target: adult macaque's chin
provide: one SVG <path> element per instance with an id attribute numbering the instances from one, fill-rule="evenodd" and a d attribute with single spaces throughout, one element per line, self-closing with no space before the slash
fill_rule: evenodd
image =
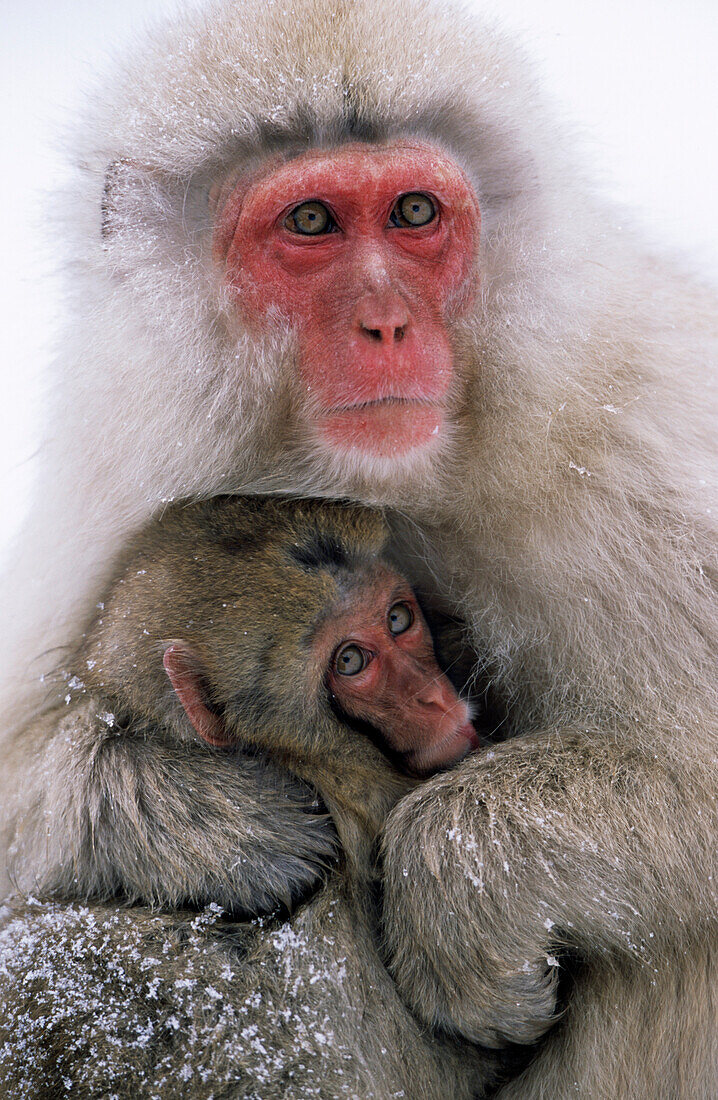
<path id="1" fill-rule="evenodd" d="M 395 400 L 375 403 L 326 415 L 319 423 L 319 429 L 324 439 L 333 447 L 342 451 L 358 451 L 368 455 L 391 459 L 438 442 L 444 422 L 442 410 L 430 405 Z"/>
<path id="2" fill-rule="evenodd" d="M 467 722 L 432 744 L 422 746 L 405 757 L 405 766 L 410 773 L 417 776 L 424 777 L 457 763 L 471 752 L 480 747 L 482 743 L 472 724 Z"/>

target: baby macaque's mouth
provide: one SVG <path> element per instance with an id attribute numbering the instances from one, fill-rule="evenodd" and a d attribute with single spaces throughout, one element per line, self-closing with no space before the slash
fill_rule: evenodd
<path id="1" fill-rule="evenodd" d="M 442 739 L 434 744 L 410 752 L 405 755 L 405 767 L 412 774 L 419 776 L 426 776 L 456 763 L 481 746 L 483 742 L 471 722 L 467 722 L 458 728 L 453 730 Z"/>

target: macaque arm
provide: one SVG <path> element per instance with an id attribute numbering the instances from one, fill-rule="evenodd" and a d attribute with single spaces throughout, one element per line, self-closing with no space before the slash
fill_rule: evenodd
<path id="1" fill-rule="evenodd" d="M 328 818 L 312 808 L 313 791 L 263 758 L 240 751 L 217 753 L 199 743 L 164 740 L 156 731 L 119 730 L 91 697 L 75 704 L 58 717 L 57 712 L 45 716 L 21 734 L 14 751 L 25 752 L 24 786 L 17 794 L 18 811 L 9 813 L 10 842 L 9 871 L 11 880 L 19 890 L 43 896 L 78 899 L 119 897 L 132 902 L 174 907 L 218 903 L 230 911 L 253 915 L 271 910 L 279 903 L 290 905 L 319 883 L 335 851 L 335 834 Z"/>
<path id="2" fill-rule="evenodd" d="M 714 841 L 717 825 L 714 793 L 706 788 L 705 765 L 671 767 L 669 761 L 624 741 L 580 731 L 522 737 L 469 757 L 452 771 L 435 777 L 403 800 L 391 814 L 384 833 L 384 920 L 390 967 L 402 994 L 425 1021 L 486 1045 L 534 1041 L 553 1023 L 562 954 L 567 951 L 589 963 L 609 957 L 648 968 L 682 932 L 688 935 L 715 910 L 718 863 Z M 697 873 L 696 860 L 710 864 Z"/>

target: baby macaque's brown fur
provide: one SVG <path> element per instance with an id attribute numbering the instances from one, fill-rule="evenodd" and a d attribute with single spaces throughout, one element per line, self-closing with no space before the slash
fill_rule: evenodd
<path id="1" fill-rule="evenodd" d="M 0 937 L 0 999 L 3 1021 L 0 1046 L 0 1085 L 15 1097 L 64 1096 L 62 1080 L 73 1080 L 73 1096 L 177 1096 L 184 1080 L 193 1096 L 325 1097 L 353 1096 L 472 1097 L 493 1075 L 489 1061 L 463 1045 L 426 1037 L 402 1002 L 381 960 L 372 897 L 373 843 L 391 806 L 414 786 L 364 734 L 340 719 L 332 708 L 308 632 L 365 573 L 379 568 L 388 532 L 379 512 L 337 505 L 220 498 L 170 510 L 135 541 L 74 661 L 66 699 L 39 720 L 26 770 L 28 785 L 48 793 L 16 820 L 13 868 L 18 887 L 38 897 L 13 903 L 3 916 Z M 191 641 L 210 705 L 236 741 L 231 749 L 211 749 L 198 737 L 170 686 L 161 659 L 170 638 Z M 243 926 L 221 918 L 217 902 L 253 914 L 321 883 L 325 885 L 284 924 L 277 916 Z M 173 906 L 212 904 L 203 916 L 153 915 L 136 902 Z M 244 790 L 251 791 L 248 814 L 239 813 Z M 331 817 L 311 804 L 316 790 Z M 317 865 L 315 844 L 323 845 L 325 866 Z M 36 768 L 53 778 L 37 786 Z"/>
<path id="2" fill-rule="evenodd" d="M 25 789 L 16 793 L 19 808 L 28 803 L 26 791 L 42 791 L 28 812 L 10 816 L 15 837 L 10 862 L 15 885 L 43 897 L 108 898 L 167 906 L 217 904 L 254 915 L 291 902 L 318 879 L 335 852 L 335 828 L 311 806 L 318 790 L 348 834 L 374 839 L 390 806 L 412 785 L 365 736 L 340 727 L 314 668 L 306 632 L 337 601 L 342 577 L 379 557 L 388 533 L 379 513 L 355 507 L 222 498 L 172 509 L 140 535 L 118 565 L 113 583 L 65 676 L 67 695 L 18 738 L 18 750 L 26 753 Z M 212 752 L 196 734 L 171 687 L 163 665 L 163 653 L 176 638 L 191 642 L 212 709 L 222 714 L 236 744 L 235 752 Z M 271 750 L 271 761 L 250 749 Z M 38 770 L 54 781 L 39 783 Z M 344 852 L 355 854 L 347 835 Z"/>

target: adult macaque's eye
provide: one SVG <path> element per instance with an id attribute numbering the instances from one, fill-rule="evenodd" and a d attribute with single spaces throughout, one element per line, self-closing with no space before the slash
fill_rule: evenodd
<path id="1" fill-rule="evenodd" d="M 357 674 L 365 668 L 369 662 L 368 656 L 361 648 L 354 644 L 348 644 L 339 650 L 336 655 L 334 661 L 334 666 L 337 673 L 346 676 L 352 676 Z"/>
<path id="2" fill-rule="evenodd" d="M 284 220 L 284 226 L 291 232 L 304 235 L 317 235 L 329 232 L 333 229 L 334 223 L 328 210 L 322 203 L 315 201 L 309 201 L 301 204 L 292 210 Z"/>
<path id="3" fill-rule="evenodd" d="M 390 220 L 393 225 L 405 227 L 421 227 L 432 221 L 436 215 L 436 209 L 434 203 L 427 195 L 420 193 L 408 193 L 398 199 L 391 213 Z"/>
<path id="4" fill-rule="evenodd" d="M 390 608 L 388 615 L 388 624 L 390 632 L 394 635 L 398 635 L 406 631 L 412 624 L 414 620 L 413 614 L 409 606 L 406 603 L 398 602 Z"/>

